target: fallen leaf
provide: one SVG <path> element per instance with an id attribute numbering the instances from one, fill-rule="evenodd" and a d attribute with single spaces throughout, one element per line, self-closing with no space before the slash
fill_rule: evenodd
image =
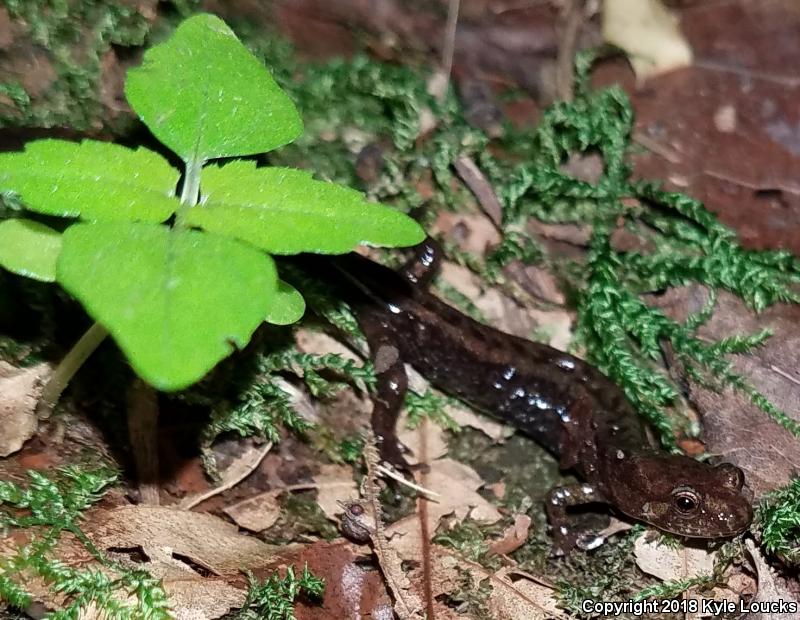
<path id="1" fill-rule="evenodd" d="M 450 514 L 459 522 L 468 516 L 473 519 L 493 523 L 501 518 L 499 511 L 476 491 L 483 485 L 483 481 L 472 468 L 452 459 L 440 459 L 429 463 L 429 472 L 418 474 L 417 483 L 429 490 L 440 494 L 433 499 L 420 497 L 417 502 L 426 502 L 427 530 L 430 539 L 434 535 L 442 518 Z M 422 552 L 423 542 L 421 538 L 419 508 L 417 512 L 392 523 L 385 528 L 385 534 L 389 542 L 389 546 L 397 552 L 401 558 L 408 560 L 417 560 Z"/>
<path id="2" fill-rule="evenodd" d="M 729 388 L 718 392 L 709 389 L 692 380 L 673 359 L 670 364 L 680 374 L 688 387 L 689 399 L 702 416 L 704 432 L 703 437 L 708 452 L 736 465 L 744 470 L 748 487 L 753 491 L 757 501 L 765 493 L 789 482 L 800 468 L 800 440 L 753 404 L 747 396 Z M 757 316 L 736 296 L 720 291 L 712 317 L 699 329 L 698 336 L 707 341 L 716 340 L 738 334 L 752 334 L 766 328 L 774 333 L 763 345 L 744 355 L 731 355 L 735 370 L 779 408 L 800 423 L 800 306 L 774 305 Z M 674 288 L 659 298 L 657 305 L 671 317 L 681 321 L 689 314 L 698 312 L 706 305 L 708 293 L 703 286 Z"/>
<path id="3" fill-rule="evenodd" d="M 549 620 L 567 617 L 563 610 L 559 609 L 555 589 L 532 579 L 529 575 L 509 567 L 504 567 L 491 576 L 492 592 L 487 603 L 488 608 L 495 618 L 501 618 L 505 620 L 533 620 L 544 619 Z"/>
<path id="4" fill-rule="evenodd" d="M 505 530 L 502 537 L 492 542 L 489 547 L 489 552 L 496 555 L 508 555 L 526 543 L 529 534 L 531 523 L 531 518 L 526 515 L 516 515 L 514 523 Z"/>
<path id="5" fill-rule="evenodd" d="M 660 544 L 658 540 L 648 540 L 648 534 L 643 534 L 634 542 L 634 555 L 638 567 L 644 572 L 654 576 L 664 581 L 678 580 L 693 577 L 709 575 L 713 572 L 715 555 L 704 549 L 689 547 L 676 547 Z"/>
<path id="6" fill-rule="evenodd" d="M 497 421 L 487 415 L 475 413 L 473 410 L 460 406 L 447 405 L 445 408 L 446 413 L 461 427 L 469 427 L 480 431 L 489 437 L 496 443 L 502 443 L 516 431 L 513 428 Z"/>
<path id="7" fill-rule="evenodd" d="M 659 0 L 607 0 L 603 3 L 602 22 L 602 29 L 605 40 L 625 51 L 638 78 L 643 80 L 655 75 L 690 65 L 692 61 L 692 53 L 688 43 L 679 28 L 677 20 Z"/>
<path id="8" fill-rule="evenodd" d="M 42 383 L 52 370 L 49 364 L 44 363 L 28 368 L 17 368 L 5 362 L 0 362 L 0 457 L 6 457 L 21 449 L 24 443 L 34 435 L 37 429 L 37 418 L 35 410 L 41 390 Z"/>
<path id="9" fill-rule="evenodd" d="M 431 463 L 429 471 L 421 475 L 419 481 L 422 486 L 439 494 L 435 501 L 429 500 L 428 514 L 432 524 L 436 524 L 441 517 L 452 513 L 457 520 L 462 520 L 468 516 L 476 520 L 492 523 L 497 521 L 502 517 L 497 508 L 476 492 L 485 483 L 471 467 L 452 459 L 441 459 Z"/>
<path id="10" fill-rule="evenodd" d="M 357 484 L 353 479 L 353 470 L 351 466 L 346 465 L 326 464 L 321 467 L 320 472 L 313 476 L 314 485 L 317 489 L 317 502 L 327 517 L 334 521 L 338 521 L 337 515 L 342 513 L 340 502 L 357 499 L 359 495 Z"/>
<path id="11" fill-rule="evenodd" d="M 236 526 L 210 514 L 177 510 L 168 507 L 139 505 L 92 511 L 91 517 L 85 525 L 84 530 L 89 539 L 100 549 L 142 549 L 150 560 L 184 569 L 188 566 L 182 558 L 188 558 L 191 562 L 216 575 L 238 575 L 242 570 L 261 566 L 273 560 L 277 554 L 276 549 L 252 537 L 240 534 Z"/>
<path id="12" fill-rule="evenodd" d="M 423 462 L 428 462 L 443 457 L 447 452 L 448 448 L 444 429 L 425 417 L 416 428 L 408 428 L 408 411 L 404 410 L 398 422 L 398 437 L 403 445 L 411 451 L 408 460 L 411 465 Z"/>
<path id="13" fill-rule="evenodd" d="M 440 234 L 456 243 L 460 250 L 481 257 L 485 257 L 489 250 L 499 244 L 502 239 L 495 226 L 487 215 L 475 213 L 457 213 L 443 210 L 438 213 L 431 230 L 432 234 Z"/>
<path id="14" fill-rule="evenodd" d="M 222 510 L 239 526 L 253 532 L 259 532 L 267 529 L 273 525 L 279 517 L 281 512 L 281 506 L 279 498 L 283 493 L 284 489 L 274 489 L 245 499 L 235 504 L 226 507 Z"/>
<path id="15" fill-rule="evenodd" d="M 254 538 L 239 534 L 236 527 L 212 515 L 177 510 L 162 506 L 140 505 L 87 511 L 82 523 L 82 530 L 96 547 L 114 557 L 126 556 L 129 550 L 135 557 L 143 552 L 147 560 L 123 558 L 123 562 L 142 568 L 161 580 L 168 596 L 173 616 L 180 620 L 196 620 L 217 618 L 242 605 L 246 596 L 246 585 L 241 575 L 242 570 L 259 570 L 280 560 L 280 553 L 293 553 L 297 545 L 279 548 L 272 547 Z M 60 537 L 52 556 L 70 567 L 103 572 L 113 579 L 118 577 L 117 572 L 100 564 L 72 534 L 66 533 Z M 62 608 L 66 601 L 59 593 L 53 591 L 42 578 L 25 573 L 23 585 L 37 602 L 54 609 Z M 17 530 L 14 537 L 0 538 L 0 560 L 16 553 L 16 547 L 35 535 L 32 531 Z M 94 620 L 107 617 L 96 607 L 84 609 L 81 618 Z M 117 599 L 132 605 L 134 598 L 120 590 Z"/>
<path id="16" fill-rule="evenodd" d="M 795 605 L 795 609 L 800 608 L 800 602 L 795 594 L 796 588 L 790 589 L 785 579 L 776 575 L 767 563 L 761 551 L 749 538 L 746 542 L 746 547 L 756 569 L 758 580 L 758 591 L 756 596 L 750 601 L 751 607 L 760 603 L 781 602 Z M 742 618 L 746 620 L 793 620 L 797 618 L 797 613 L 783 613 L 779 612 L 763 613 L 759 611 L 745 614 Z"/>

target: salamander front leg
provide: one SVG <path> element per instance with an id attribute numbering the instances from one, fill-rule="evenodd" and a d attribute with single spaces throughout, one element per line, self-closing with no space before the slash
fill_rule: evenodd
<path id="1" fill-rule="evenodd" d="M 412 256 L 408 260 L 398 272 L 401 276 L 414 286 L 424 288 L 426 288 L 438 270 L 441 260 L 442 253 L 439 244 L 429 236 L 422 242 L 414 247 Z"/>
<path id="2" fill-rule="evenodd" d="M 371 424 L 378 443 L 378 447 L 381 459 L 401 471 L 410 471 L 410 467 L 403 454 L 402 446 L 397 436 L 396 428 L 400 410 L 404 402 L 408 383 L 406 372 L 392 333 L 382 322 L 378 316 L 366 314 L 359 318 L 360 325 L 367 339 L 376 375 L 376 391 L 373 397 L 373 409 L 371 419 Z"/>
<path id="3" fill-rule="evenodd" d="M 549 493 L 546 502 L 546 510 L 554 538 L 553 555 L 566 555 L 575 547 L 590 551 L 603 543 L 603 539 L 592 532 L 583 531 L 571 532 L 568 526 L 569 520 L 566 509 L 591 503 L 605 503 L 606 499 L 593 485 L 586 483 L 553 488 Z"/>

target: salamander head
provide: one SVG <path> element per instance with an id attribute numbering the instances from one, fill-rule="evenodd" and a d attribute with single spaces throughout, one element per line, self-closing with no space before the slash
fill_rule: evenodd
<path id="1" fill-rule="evenodd" d="M 714 466 L 684 456 L 653 453 L 635 454 L 629 457 L 620 451 L 612 467 L 614 482 L 608 487 L 613 504 L 624 513 L 667 532 L 681 536 L 701 538 L 720 538 L 733 536 L 745 530 L 753 519 L 752 503 L 744 489 L 744 472 L 729 462 Z"/>

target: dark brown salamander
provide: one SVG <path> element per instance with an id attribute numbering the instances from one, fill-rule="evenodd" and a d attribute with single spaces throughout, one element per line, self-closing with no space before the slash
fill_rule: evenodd
<path id="1" fill-rule="evenodd" d="M 588 363 L 548 346 L 512 336 L 476 322 L 425 291 L 437 263 L 436 247 L 430 240 L 417 247 L 415 256 L 399 274 L 353 253 L 337 260 L 338 269 L 348 275 L 352 289 L 359 288 L 354 304 L 360 324 L 368 340 L 378 379 L 373 424 L 381 443 L 382 458 L 399 467 L 406 463 L 396 437 L 395 425 L 408 383 L 403 363 L 408 362 L 438 388 L 522 430 L 559 457 L 561 468 L 575 470 L 586 483 L 551 490 L 546 504 L 558 551 L 566 552 L 575 544 L 588 549 L 600 544 L 603 539 L 569 532 L 566 521 L 568 507 L 595 502 L 607 503 L 629 516 L 676 535 L 704 538 L 730 537 L 744 531 L 752 520 L 752 506 L 743 490 L 744 474 L 729 462 L 714 466 L 684 456 L 668 454 L 652 448 L 640 418 L 617 385 Z"/>

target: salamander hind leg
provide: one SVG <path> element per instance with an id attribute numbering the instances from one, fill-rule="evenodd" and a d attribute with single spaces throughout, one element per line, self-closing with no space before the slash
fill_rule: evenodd
<path id="1" fill-rule="evenodd" d="M 546 509 L 554 540 L 552 554 L 556 556 L 566 555 L 575 547 L 586 550 L 590 550 L 602 544 L 603 539 L 593 532 L 581 531 L 571 531 L 568 524 L 569 520 L 567 509 L 591 503 L 605 503 L 606 499 L 594 485 L 583 483 L 553 488 L 548 494 L 546 502 Z"/>

